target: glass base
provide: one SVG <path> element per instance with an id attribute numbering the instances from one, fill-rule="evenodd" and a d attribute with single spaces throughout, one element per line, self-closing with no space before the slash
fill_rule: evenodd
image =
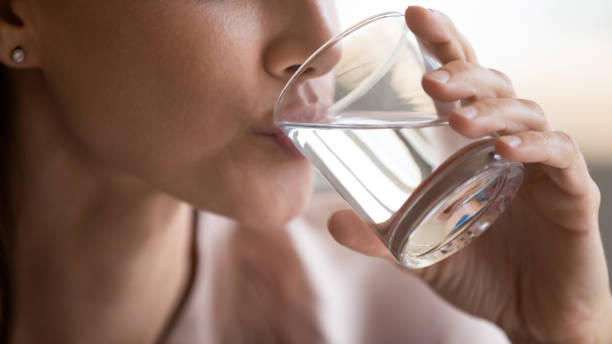
<path id="1" fill-rule="evenodd" d="M 437 169 L 412 195 L 398 215 L 391 228 L 387 242 L 390 250 L 396 259 L 403 265 L 409 268 L 422 268 L 436 263 L 450 256 L 466 246 L 488 228 L 506 208 L 517 192 L 522 182 L 524 169 L 522 164 L 505 160 L 495 153 L 492 140 L 485 140 L 474 143 L 463 149 Z"/>

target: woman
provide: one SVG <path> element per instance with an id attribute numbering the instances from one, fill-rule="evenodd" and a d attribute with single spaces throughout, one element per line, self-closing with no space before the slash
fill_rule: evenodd
<path id="1" fill-rule="evenodd" d="M 194 240 L 192 228 L 196 223 L 192 207 L 230 218 L 235 235 L 223 267 L 246 263 L 227 276 L 221 271 L 215 277 L 234 278 L 219 298 L 240 295 L 253 278 L 263 280 L 270 288 L 254 294 L 247 303 L 216 309 L 212 319 L 195 319 L 196 324 L 216 332 L 215 342 L 269 341 L 317 342 L 329 339 L 313 315 L 314 294 L 304 267 L 283 227 L 302 212 L 310 193 L 312 170 L 307 162 L 289 155 L 279 146 L 271 118 L 272 104 L 290 74 L 312 51 L 337 31 L 333 4 L 322 0 L 263 1 L 57 0 L 52 1 L 16 0 L 2 2 L 0 49 L 5 69 L 3 115 L 4 182 L 3 227 L 3 319 L 10 343 L 151 343 L 166 340 L 181 327 L 176 322 L 195 289 Z M 566 134 L 554 132 L 536 104 L 516 98 L 509 80 L 500 73 L 478 66 L 473 50 L 444 15 L 413 6 L 406 11 L 408 25 L 446 65 L 424 77 L 423 83 L 430 96 L 443 102 L 466 98 L 471 104 L 451 114 L 451 125 L 464 136 L 479 137 L 498 131 L 504 135 L 495 143 L 499 153 L 508 159 L 527 163 L 527 175 L 521 193 L 502 219 L 470 247 L 442 263 L 416 273 L 440 295 L 467 312 L 496 322 L 515 342 L 601 343 L 612 341 L 608 320 L 612 314 L 612 302 L 597 221 L 599 193 L 575 144 Z M 342 244 L 366 255 L 387 256 L 384 250 L 353 212 L 341 210 L 328 221 L 331 234 Z M 234 334 L 250 323 L 253 333 Z M 205 235 L 215 221 L 200 226 Z M 275 301 L 277 310 L 264 312 Z"/>

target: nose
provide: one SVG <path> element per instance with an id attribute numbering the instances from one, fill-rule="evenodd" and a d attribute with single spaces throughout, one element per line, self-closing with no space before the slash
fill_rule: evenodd
<path id="1" fill-rule="evenodd" d="M 338 31 L 338 22 L 332 0 L 299 0 L 297 1 L 288 1 L 284 4 L 291 7 L 290 11 L 285 12 L 285 16 L 290 13 L 283 21 L 283 26 L 269 43 L 264 52 L 264 67 L 267 73 L 286 82 L 316 49 L 333 37 Z M 340 48 L 334 45 L 324 54 L 310 65 L 304 75 L 312 78 L 329 73 L 339 61 L 341 56 Z"/>

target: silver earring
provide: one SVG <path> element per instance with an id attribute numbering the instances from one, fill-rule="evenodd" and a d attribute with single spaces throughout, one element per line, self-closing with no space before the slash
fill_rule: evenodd
<path id="1" fill-rule="evenodd" d="M 25 59 L 25 54 L 24 50 L 20 47 L 18 47 L 14 49 L 12 53 L 12 60 L 16 63 L 22 63 Z"/>

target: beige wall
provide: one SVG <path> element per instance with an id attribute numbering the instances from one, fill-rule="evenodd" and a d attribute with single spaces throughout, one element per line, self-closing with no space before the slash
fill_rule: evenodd
<path id="1" fill-rule="evenodd" d="M 408 4 L 419 4 L 446 12 L 473 44 L 483 65 L 503 71 L 512 78 L 520 97 L 536 100 L 542 105 L 556 127 L 573 135 L 578 141 L 589 160 L 601 164 L 612 164 L 612 0 L 589 0 L 578 3 L 567 0 L 486 0 L 417 0 L 413 1 L 395 0 L 337 0 L 342 22 L 346 25 L 366 16 L 386 10 L 402 10 Z"/>

